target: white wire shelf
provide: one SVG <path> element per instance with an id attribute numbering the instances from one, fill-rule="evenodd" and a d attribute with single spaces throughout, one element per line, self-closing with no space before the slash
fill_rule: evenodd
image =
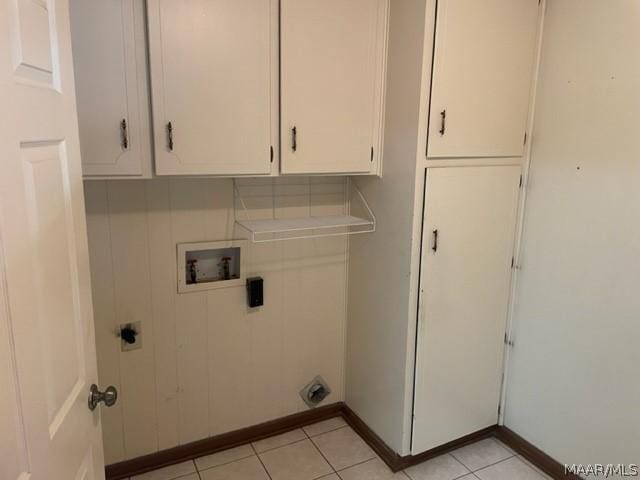
<path id="1" fill-rule="evenodd" d="M 375 228 L 375 221 L 348 215 L 337 215 L 335 216 L 325 216 L 284 219 L 249 220 L 237 220 L 236 223 L 252 233 L 252 241 L 256 243 L 271 241 L 298 239 L 302 238 L 334 236 L 373 232 Z M 350 229 L 358 226 L 357 230 Z"/>
<path id="2" fill-rule="evenodd" d="M 245 219 L 236 219 L 236 224 L 249 232 L 253 243 L 257 243 L 299 239 L 350 235 L 375 232 L 376 220 L 374 215 L 359 189 L 353 185 L 359 205 L 358 216 L 349 214 L 341 215 L 313 216 L 293 218 L 250 219 L 250 211 L 246 207 L 244 200 L 234 182 L 234 186 L 237 198 L 242 207 Z M 349 211 L 351 211 L 351 199 L 349 199 Z"/>

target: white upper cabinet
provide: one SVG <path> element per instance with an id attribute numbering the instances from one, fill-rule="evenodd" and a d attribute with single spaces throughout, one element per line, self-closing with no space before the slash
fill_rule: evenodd
<path id="1" fill-rule="evenodd" d="M 538 0 L 439 0 L 438 7 L 428 146 L 428 157 L 505 157 L 522 155 L 535 59 L 539 5 Z"/>
<path id="2" fill-rule="evenodd" d="M 270 174 L 277 158 L 278 70 L 278 0 L 148 0 L 149 35 L 156 173 L 160 175 L 251 175 Z"/>
<path id="3" fill-rule="evenodd" d="M 282 147 L 281 172 L 286 174 L 378 173 L 381 138 L 388 4 L 388 0 L 282 0 L 281 7 L 281 143 Z"/>
<path id="4" fill-rule="evenodd" d="M 83 173 L 85 177 L 149 177 L 151 173 L 151 155 L 144 5 L 144 0 L 115 0 L 103 1 L 71 0 L 70 8 L 77 104 Z"/>

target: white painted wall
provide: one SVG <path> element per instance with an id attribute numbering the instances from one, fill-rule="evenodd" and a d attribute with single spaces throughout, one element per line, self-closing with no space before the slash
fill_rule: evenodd
<path id="1" fill-rule="evenodd" d="M 548 3 L 533 137 L 531 170 L 528 182 L 524 233 L 516 291 L 513 333 L 514 347 L 511 352 L 506 397 L 506 425 L 562 463 L 640 463 L 640 385 L 638 374 L 640 362 L 640 177 L 640 27 L 640 4 L 635 0 L 555 0 Z"/>
<path id="2" fill-rule="evenodd" d="M 417 269 L 419 252 L 424 172 L 424 166 L 416 161 L 425 156 L 426 127 L 435 2 L 422 0 L 393 0 L 390 7 L 390 14 L 383 178 L 357 178 L 356 182 L 369 202 L 377 218 L 376 233 L 351 238 L 349 248 L 347 360 L 346 402 L 391 448 L 402 454 L 409 454 L 410 446 L 414 353 L 417 306 Z"/>
<path id="3" fill-rule="evenodd" d="M 231 179 L 161 179 L 134 181 L 85 182 L 85 187 L 100 381 L 103 386 L 114 383 L 122 394 L 116 407 L 102 410 L 107 463 L 113 463 L 304 410 L 298 391 L 318 373 L 331 384 L 334 393 L 325 402 L 343 401 L 346 268 L 347 240 L 343 237 L 289 241 L 249 246 L 248 275 L 262 275 L 265 281 L 265 306 L 250 312 L 246 307 L 246 288 L 240 287 L 185 294 L 176 294 L 176 242 L 245 238 L 246 233 L 234 225 L 234 199 Z M 339 177 L 238 180 L 253 218 L 262 218 L 344 213 L 345 206 L 345 180 Z M 115 332 L 118 324 L 142 320 L 143 349 L 122 353 Z"/>

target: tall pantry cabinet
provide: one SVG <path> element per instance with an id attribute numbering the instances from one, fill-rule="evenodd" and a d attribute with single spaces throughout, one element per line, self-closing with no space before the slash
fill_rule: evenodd
<path id="1" fill-rule="evenodd" d="M 496 424 L 498 420 L 512 264 L 521 176 L 537 44 L 540 6 L 538 0 L 438 0 L 435 22 L 435 39 L 427 143 L 426 173 L 422 236 L 413 419 L 412 453 L 419 453 Z"/>
<path id="2" fill-rule="evenodd" d="M 520 166 L 498 166 L 430 168 L 427 172 L 421 276 L 422 296 L 419 315 L 417 365 L 415 385 L 414 426 L 413 444 L 416 452 L 422 452 L 497 423 L 498 407 L 502 374 L 503 346 L 508 307 L 511 259 L 513 250 L 519 190 Z"/>

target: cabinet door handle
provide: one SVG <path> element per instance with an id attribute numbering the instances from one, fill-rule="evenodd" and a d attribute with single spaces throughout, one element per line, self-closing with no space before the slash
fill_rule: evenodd
<path id="1" fill-rule="evenodd" d="M 291 147 L 293 152 L 296 152 L 297 148 L 297 127 L 295 126 L 291 129 L 292 135 L 292 143 Z"/>
<path id="2" fill-rule="evenodd" d="M 443 135 L 445 134 L 446 128 L 446 109 L 440 112 L 441 118 L 441 127 L 439 131 L 440 134 Z"/>
<path id="3" fill-rule="evenodd" d="M 432 231 L 433 235 L 433 244 L 432 249 L 434 253 L 437 252 L 438 246 L 438 230 L 436 229 Z"/>
<path id="4" fill-rule="evenodd" d="M 128 134 L 127 122 L 126 119 L 122 119 L 120 123 L 121 137 L 121 143 L 123 150 L 127 150 L 129 145 Z"/>
<path id="5" fill-rule="evenodd" d="M 172 122 L 168 122 L 166 127 L 167 133 L 167 146 L 169 151 L 173 151 L 174 147 L 173 137 L 173 133 Z"/>

